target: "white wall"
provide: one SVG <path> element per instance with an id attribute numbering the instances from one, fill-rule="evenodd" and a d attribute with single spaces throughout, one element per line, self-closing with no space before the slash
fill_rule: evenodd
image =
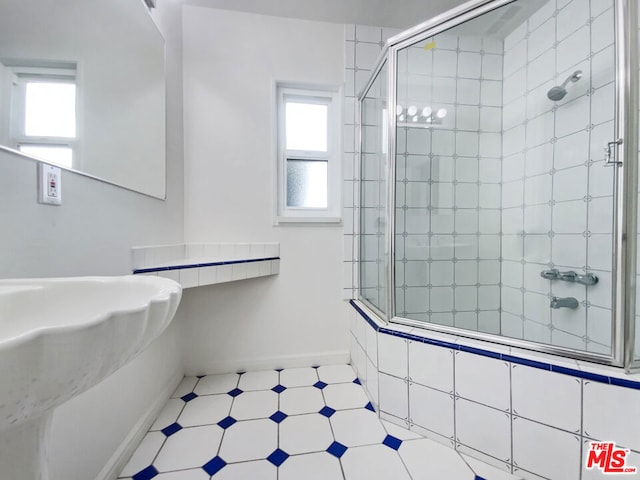
<path id="1" fill-rule="evenodd" d="M 274 136 L 275 81 L 339 85 L 343 83 L 344 33 L 342 25 L 296 20 L 189 6 L 183 6 L 185 161 L 185 237 L 188 242 L 277 241 L 281 246 L 281 270 L 278 276 L 232 284 L 198 288 L 186 292 L 183 301 L 186 312 L 185 359 L 187 372 L 200 373 L 291 364 L 291 356 L 303 363 L 314 363 L 335 352 L 347 359 L 347 325 L 343 317 L 346 306 L 341 300 L 342 276 L 342 228 L 338 226 L 274 226 Z"/>
<path id="2" fill-rule="evenodd" d="M 0 251 L 0 276 L 4 278 L 79 275 L 117 275 L 130 273 L 130 247 L 141 244 L 181 243 L 183 239 L 183 205 L 181 55 L 179 11 L 172 11 L 175 3 L 159 2 L 159 7 L 168 8 L 168 12 L 158 12 L 167 40 L 168 103 L 167 200 L 161 201 L 65 171 L 62 176 L 63 204 L 60 208 L 36 204 L 36 163 L 0 152 L 0 222 L 2 233 L 2 247 Z M 182 372 L 178 337 L 180 318 L 176 318 L 172 327 L 142 355 L 108 379 L 56 411 L 53 422 L 51 444 L 51 480 L 91 480 L 95 477 L 134 425 L 178 373 Z"/>

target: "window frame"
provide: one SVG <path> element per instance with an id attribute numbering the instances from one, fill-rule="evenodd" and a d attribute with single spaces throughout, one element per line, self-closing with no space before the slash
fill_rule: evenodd
<path id="1" fill-rule="evenodd" d="M 71 165 L 59 164 L 52 160 L 43 158 L 46 162 L 66 168 L 75 168 L 77 164 L 77 151 L 79 132 L 79 103 L 77 69 L 69 67 L 7 66 L 11 79 L 11 83 L 9 126 L 9 142 L 17 151 L 21 151 L 22 146 L 65 148 L 71 149 Z M 45 83 L 62 83 L 75 85 L 76 90 L 75 99 L 75 137 L 27 135 L 25 131 L 26 109 L 26 84 L 34 81 L 41 81 Z"/>
<path id="2" fill-rule="evenodd" d="M 277 82 L 275 86 L 276 96 L 276 136 L 277 140 L 276 157 L 276 201 L 275 224 L 298 223 L 341 223 L 341 159 L 342 155 L 341 130 L 341 91 L 340 87 L 313 86 L 282 83 Z M 293 100 L 303 103 L 327 105 L 327 151 L 286 150 L 286 127 L 285 116 L 286 102 Z M 309 161 L 327 161 L 327 207 L 293 207 L 287 206 L 287 164 L 288 160 Z"/>

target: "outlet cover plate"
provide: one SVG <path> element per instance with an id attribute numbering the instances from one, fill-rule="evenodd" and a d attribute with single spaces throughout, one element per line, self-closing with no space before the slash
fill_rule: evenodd
<path id="1" fill-rule="evenodd" d="M 61 203 L 61 168 L 42 163 L 38 163 L 38 199 L 39 203 L 59 206 Z"/>

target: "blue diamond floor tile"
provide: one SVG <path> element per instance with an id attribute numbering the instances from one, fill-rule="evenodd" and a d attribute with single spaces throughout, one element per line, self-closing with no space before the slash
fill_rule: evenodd
<path id="1" fill-rule="evenodd" d="M 207 474 L 211 475 L 215 474 L 228 464 L 222 459 L 218 455 L 201 467 Z"/>
<path id="2" fill-rule="evenodd" d="M 229 416 L 228 416 L 223 419 L 216 424 L 225 430 L 230 427 L 237 422 L 233 417 Z"/>
<path id="3" fill-rule="evenodd" d="M 475 480 L 487 480 L 485 479 L 484 478 L 477 475 L 476 475 L 474 479 Z"/>
<path id="4" fill-rule="evenodd" d="M 164 435 L 168 437 L 179 431 L 183 428 L 180 424 L 176 423 L 174 423 L 170 425 L 161 430 L 161 431 Z"/>
<path id="5" fill-rule="evenodd" d="M 237 397 L 239 395 L 243 393 L 243 390 L 239 389 L 240 388 L 236 388 L 232 390 L 226 393 L 229 393 L 227 394 L 233 397 Z"/>
<path id="6" fill-rule="evenodd" d="M 324 389 L 328 384 L 324 383 L 326 382 L 318 381 L 313 386 L 319 389 Z"/>
<path id="7" fill-rule="evenodd" d="M 276 372 L 280 372 L 284 370 L 283 368 L 276 368 L 275 370 Z"/>
<path id="8" fill-rule="evenodd" d="M 334 456 L 338 458 L 341 458 L 342 456 L 346 451 L 348 447 L 336 441 L 334 441 L 327 449 L 326 451 Z"/>
<path id="9" fill-rule="evenodd" d="M 269 417 L 269 418 L 276 423 L 280 423 L 285 419 L 289 416 L 288 415 L 280 411 L 278 411 Z"/>
<path id="10" fill-rule="evenodd" d="M 387 435 L 383 441 L 382 443 L 388 447 L 397 450 L 399 449 L 403 441 L 391 435 Z"/>
<path id="11" fill-rule="evenodd" d="M 152 464 L 144 469 L 137 473 L 133 475 L 132 479 L 135 480 L 149 480 L 157 476 L 159 473 Z"/>
<path id="12" fill-rule="evenodd" d="M 353 383 L 357 384 L 358 385 L 362 385 L 360 380 L 359 378 L 355 378 L 353 381 Z"/>
<path id="13" fill-rule="evenodd" d="M 286 390 L 286 387 L 282 385 L 279 384 L 277 385 L 271 389 L 273 391 L 279 394 Z"/>
<path id="14" fill-rule="evenodd" d="M 196 398 L 197 398 L 197 394 L 191 392 L 187 394 L 181 397 L 181 398 L 184 402 L 188 402 Z"/>
<path id="15" fill-rule="evenodd" d="M 328 418 L 329 418 L 337 411 L 332 408 L 327 406 L 325 406 L 318 412 L 322 415 Z"/>
<path id="16" fill-rule="evenodd" d="M 284 451 L 278 448 L 267 457 L 267 460 L 271 463 L 277 467 L 279 467 L 285 461 L 289 458 L 289 454 L 288 454 Z"/>
<path id="17" fill-rule="evenodd" d="M 370 402 L 364 407 L 367 409 L 375 413 L 375 409 L 372 403 Z"/>

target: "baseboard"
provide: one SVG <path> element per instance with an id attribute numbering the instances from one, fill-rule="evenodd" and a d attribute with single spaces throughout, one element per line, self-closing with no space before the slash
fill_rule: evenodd
<path id="1" fill-rule="evenodd" d="M 281 368 L 289 368 L 304 367 L 320 365 L 345 364 L 350 362 L 350 356 L 347 350 L 340 350 L 304 355 L 291 355 L 271 357 L 217 361 L 208 365 L 186 366 L 186 371 L 185 375 L 191 376 L 198 375 L 217 374 L 241 371 L 254 371 Z"/>
<path id="2" fill-rule="evenodd" d="M 164 406 L 181 381 L 184 375 L 182 370 L 175 372 L 165 387 L 158 395 L 156 399 L 133 427 L 120 445 L 96 477 L 95 480 L 115 480 L 124 467 L 147 432 L 158 416 Z"/>

